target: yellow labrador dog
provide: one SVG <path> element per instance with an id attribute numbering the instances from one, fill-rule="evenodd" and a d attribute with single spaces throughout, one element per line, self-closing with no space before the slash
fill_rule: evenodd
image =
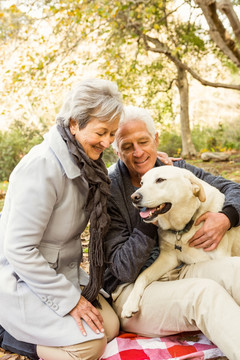
<path id="1" fill-rule="evenodd" d="M 197 249 L 193 247 L 188 247 L 188 241 L 202 225 L 195 226 L 194 223 L 199 216 L 207 212 L 217 212 L 221 210 L 223 205 L 225 196 L 216 188 L 201 180 L 188 170 L 171 166 L 164 166 L 151 169 L 142 177 L 141 186 L 131 197 L 135 207 L 139 209 L 141 217 L 147 222 L 151 222 L 158 223 L 160 244 L 161 251 L 159 256 L 152 265 L 140 274 L 135 283 L 132 291 L 123 307 L 121 317 L 130 317 L 139 310 L 139 304 L 145 288 L 152 282 L 161 278 L 162 275 L 175 268 L 182 263 L 189 264 L 226 256 L 240 256 L 240 227 L 234 228 L 228 231 L 216 249 L 207 253 L 201 248 Z"/>

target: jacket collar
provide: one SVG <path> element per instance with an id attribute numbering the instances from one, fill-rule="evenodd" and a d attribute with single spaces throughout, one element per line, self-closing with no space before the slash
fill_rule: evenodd
<path id="1" fill-rule="evenodd" d="M 61 164 L 66 174 L 69 179 L 73 179 L 78 177 L 81 175 L 81 171 L 78 166 L 74 163 L 74 161 L 69 152 L 67 146 L 57 129 L 57 125 L 54 125 L 47 134 L 44 135 L 44 139 L 48 142 L 50 147 Z"/>

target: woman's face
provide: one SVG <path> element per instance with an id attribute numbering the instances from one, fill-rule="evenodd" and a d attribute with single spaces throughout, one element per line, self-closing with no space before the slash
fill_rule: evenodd
<path id="1" fill-rule="evenodd" d="M 86 154 L 93 160 L 97 160 L 103 151 L 110 146 L 114 140 L 117 129 L 118 128 L 119 118 L 117 118 L 111 122 L 105 122 L 101 121 L 94 117 L 92 117 L 88 123 L 83 129 L 79 129 L 78 125 L 76 121 L 71 119 L 70 122 L 70 130 L 72 134 L 75 138 L 82 146 Z"/>

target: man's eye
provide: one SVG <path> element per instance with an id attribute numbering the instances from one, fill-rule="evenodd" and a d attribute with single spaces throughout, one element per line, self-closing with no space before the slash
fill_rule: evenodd
<path id="1" fill-rule="evenodd" d="M 97 133 L 98 136 L 103 136 L 105 134 L 101 133 Z"/>

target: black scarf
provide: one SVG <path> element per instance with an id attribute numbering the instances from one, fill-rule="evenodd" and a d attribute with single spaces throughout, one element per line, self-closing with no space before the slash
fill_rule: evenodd
<path id="1" fill-rule="evenodd" d="M 79 167 L 89 185 L 89 193 L 85 208 L 86 212 L 90 214 L 90 230 L 89 253 L 89 261 L 90 265 L 89 269 L 90 277 L 89 282 L 83 290 L 82 295 L 89 301 L 97 306 L 100 306 L 96 299 L 103 282 L 104 264 L 103 238 L 107 231 L 111 219 L 107 213 L 107 197 L 110 193 L 110 180 L 108 176 L 106 167 L 102 159 L 93 160 L 88 157 L 80 144 L 71 133 L 69 127 L 65 128 L 59 125 L 58 124 L 57 128 L 63 139 L 66 143 L 70 153 Z M 80 178 L 76 178 L 75 181 L 78 186 Z"/>

